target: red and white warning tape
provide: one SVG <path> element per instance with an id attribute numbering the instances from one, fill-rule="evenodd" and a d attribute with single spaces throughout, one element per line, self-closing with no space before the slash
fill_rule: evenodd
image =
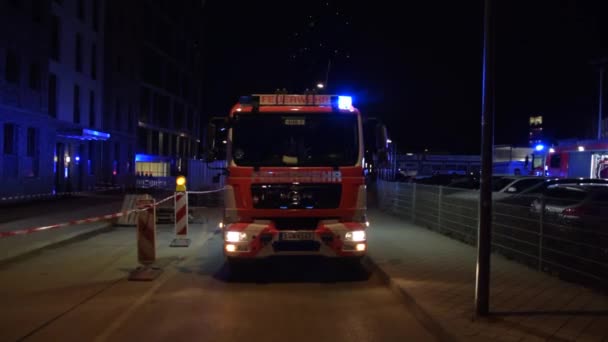
<path id="1" fill-rule="evenodd" d="M 0 201 L 11 201 L 31 199 L 36 199 L 52 197 L 57 197 L 71 195 L 91 194 L 92 193 L 121 189 L 121 187 L 110 187 L 88 191 L 71 192 L 49 193 L 29 194 L 9 196 L 0 197 Z"/>
<path id="2" fill-rule="evenodd" d="M 124 211 L 116 213 L 82 219 L 68 221 L 68 222 L 61 223 L 45 226 L 23 229 L 10 231 L 0 232 L 0 238 L 4 238 L 9 237 L 20 235 L 28 235 L 33 233 L 61 228 L 69 226 L 91 223 L 113 219 L 128 215 L 136 212 L 145 210 L 147 209 L 132 209 L 130 210 Z M 156 206 L 161 203 L 171 200 L 175 196 L 172 195 L 160 201 L 155 203 Z"/>
<path id="3" fill-rule="evenodd" d="M 188 194 L 204 194 L 220 192 L 225 190 L 225 188 L 221 188 L 219 189 L 210 190 L 204 191 L 187 191 Z"/>
<path id="4" fill-rule="evenodd" d="M 27 235 L 33 233 L 65 227 L 75 225 L 98 222 L 100 221 L 113 219 L 141 210 L 139 209 L 135 209 L 127 211 L 105 215 L 97 217 L 93 217 L 84 219 L 74 220 L 62 223 L 51 225 L 10 231 L 0 232 L 0 238 L 10 237 L 20 235 Z"/>
<path id="5" fill-rule="evenodd" d="M 33 233 L 76 225 L 88 223 L 92 223 L 117 218 L 128 215 L 135 212 L 141 211 L 147 209 L 132 209 L 126 211 L 94 217 L 76 220 L 45 226 L 30 228 L 17 230 L 0 232 L 0 238 L 3 238 L 21 235 L 28 235 Z M 155 207 L 165 202 L 172 200 L 175 196 L 174 194 L 154 203 Z M 189 193 L 202 194 L 222 191 L 224 189 L 215 189 L 217 190 L 203 191 L 199 191 L 187 192 Z"/>

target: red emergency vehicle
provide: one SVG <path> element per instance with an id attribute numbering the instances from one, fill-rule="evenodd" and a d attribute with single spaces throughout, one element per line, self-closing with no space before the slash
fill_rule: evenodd
<path id="1" fill-rule="evenodd" d="M 552 177 L 572 177 L 595 178 L 608 179 L 608 140 L 587 140 L 585 141 L 570 141 L 560 142 L 557 146 L 550 149 L 547 159 L 546 166 L 546 174 Z"/>
<path id="2" fill-rule="evenodd" d="M 364 155 L 361 113 L 352 104 L 352 98 L 347 96 L 308 94 L 260 94 L 242 97 L 229 113 L 226 147 L 228 170 L 224 200 L 225 204 L 223 221 L 224 239 L 224 250 L 229 262 L 280 255 L 316 255 L 357 260 L 366 253 L 367 245 L 366 188 L 363 171 Z"/>

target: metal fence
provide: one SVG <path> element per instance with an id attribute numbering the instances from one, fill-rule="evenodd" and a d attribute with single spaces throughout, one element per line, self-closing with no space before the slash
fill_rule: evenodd
<path id="1" fill-rule="evenodd" d="M 567 280 L 602 289 L 608 289 L 608 207 L 601 203 L 590 206 L 595 209 L 582 213 L 575 220 L 550 212 L 547 202 L 569 201 L 565 199 L 536 197 L 522 198 L 520 202 L 513 203 L 493 201 L 492 251 L 518 262 Z M 467 190 L 410 183 L 378 181 L 377 188 L 378 204 L 381 209 L 420 225 L 471 245 L 476 245 L 477 241 L 479 192 Z"/>

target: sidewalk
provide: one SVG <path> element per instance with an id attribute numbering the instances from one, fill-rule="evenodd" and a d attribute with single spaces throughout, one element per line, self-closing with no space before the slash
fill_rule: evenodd
<path id="1" fill-rule="evenodd" d="M 492 256 L 490 310 L 493 314 L 490 318 L 473 320 L 474 291 L 476 256 L 475 248 L 426 229 L 418 227 L 405 221 L 377 210 L 370 210 L 369 249 L 370 257 L 395 291 L 400 294 L 421 321 L 447 340 L 480 341 L 608 341 L 608 297 L 580 286 L 566 282 L 508 260 L 500 256 Z"/>
<path id="2" fill-rule="evenodd" d="M 0 217 L 0 231 L 8 231 L 50 225 L 81 219 L 115 213 L 121 210 L 123 196 L 94 194 L 29 204 L 20 206 L 16 205 L 1 208 Z M 94 233 L 111 226 L 111 222 L 107 221 L 76 225 L 25 235 L 0 238 L 0 263 L 11 259 L 58 243 L 84 235 Z"/>

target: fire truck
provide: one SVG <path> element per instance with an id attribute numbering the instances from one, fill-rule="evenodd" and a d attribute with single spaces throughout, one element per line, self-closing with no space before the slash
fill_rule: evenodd
<path id="1" fill-rule="evenodd" d="M 560 142 L 557 147 L 550 148 L 545 168 L 547 176 L 556 177 L 576 177 L 589 178 L 608 179 L 608 140 L 589 140 L 585 141 L 568 141 Z"/>
<path id="2" fill-rule="evenodd" d="M 257 94 L 241 97 L 230 111 L 225 129 L 226 137 L 222 142 L 226 150 L 227 169 L 223 220 L 224 252 L 230 265 L 246 259 L 259 259 L 272 256 L 313 255 L 344 259 L 357 262 L 365 255 L 367 248 L 366 186 L 364 176 L 364 151 L 361 113 L 353 105 L 351 97 L 345 96 L 317 94 Z"/>

